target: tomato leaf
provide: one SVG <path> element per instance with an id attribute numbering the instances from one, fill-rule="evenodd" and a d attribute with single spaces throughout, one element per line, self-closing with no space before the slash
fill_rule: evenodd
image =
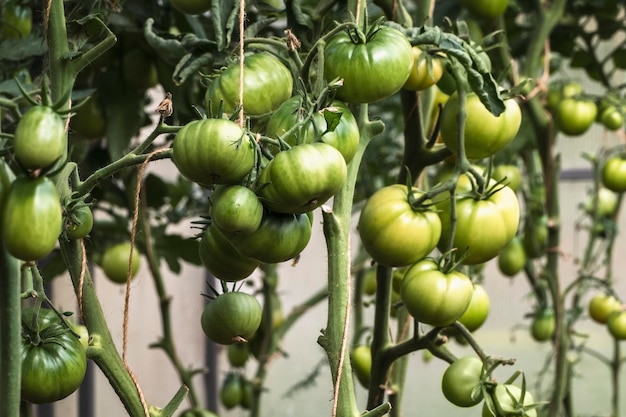
<path id="1" fill-rule="evenodd" d="M 327 124 L 327 128 L 324 134 L 329 132 L 333 132 L 339 124 L 343 113 L 339 111 L 334 111 L 327 108 L 323 110 L 323 115 L 325 120 Z"/>
<path id="2" fill-rule="evenodd" d="M 239 3 L 232 0 L 213 0 L 211 8 L 211 17 L 213 24 L 215 39 L 217 43 L 218 50 L 222 51 L 226 49 L 230 43 L 230 42 L 235 24 L 235 20 L 238 15 L 238 11 Z"/>

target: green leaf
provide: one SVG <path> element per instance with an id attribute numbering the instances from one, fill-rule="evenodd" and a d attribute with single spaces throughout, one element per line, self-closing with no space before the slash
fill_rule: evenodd
<path id="1" fill-rule="evenodd" d="M 211 7 L 211 16 L 215 33 L 215 39 L 217 43 L 218 50 L 223 51 L 229 46 L 234 26 L 235 20 L 239 12 L 239 3 L 232 0 L 213 0 Z"/>
<path id="2" fill-rule="evenodd" d="M 157 54 L 160 58 L 171 65 L 176 65 L 187 52 L 181 41 L 178 37 L 170 35 L 163 35 L 167 37 L 161 37 L 154 33 L 152 28 L 155 21 L 151 18 L 146 21 L 144 28 L 144 36 L 148 44 Z M 187 36 L 194 36 L 192 35 L 184 35 Z"/>
<path id="3" fill-rule="evenodd" d="M 327 108 L 323 110 L 323 115 L 327 125 L 327 130 L 323 133 L 333 132 L 339 124 L 343 113 L 339 111 L 330 109 L 331 108 Z"/>
<path id="4" fill-rule="evenodd" d="M 39 36 L 31 35 L 22 39 L 6 39 L 0 42 L 0 61 L 6 60 L 7 61 L 21 61 L 29 58 L 42 56 L 48 51 L 47 44 Z"/>
<path id="5" fill-rule="evenodd" d="M 186 79 L 199 71 L 203 67 L 211 66 L 214 57 L 212 53 L 189 53 L 182 57 L 176 66 L 173 73 L 172 78 L 175 83 L 179 85 L 185 82 Z"/>

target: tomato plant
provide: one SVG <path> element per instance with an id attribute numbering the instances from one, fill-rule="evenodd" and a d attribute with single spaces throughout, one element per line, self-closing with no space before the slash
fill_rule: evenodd
<path id="1" fill-rule="evenodd" d="M 132 259 L 131 252 L 132 247 L 130 242 L 121 242 L 106 249 L 101 260 L 101 266 L 106 277 L 114 283 L 122 284 L 126 282 L 130 271 L 130 279 L 134 278 L 138 272 L 140 267 L 140 257 L 136 247 L 132 252 Z"/>
<path id="2" fill-rule="evenodd" d="M 65 133 L 65 125 L 63 120 L 52 108 L 44 106 L 34 106 L 28 110 L 20 120 L 16 129 L 14 139 L 14 150 L 16 159 L 26 168 L 33 169 L 46 168 L 52 164 L 66 152 L 67 144 L 67 137 Z"/>
<path id="3" fill-rule="evenodd" d="M 244 342 L 253 336 L 259 327 L 261 322 L 262 310 L 261 306 L 255 297 L 246 293 L 240 292 L 229 292 L 220 295 L 206 304 L 201 317 L 201 322 L 202 328 L 206 336 L 216 343 L 227 345 L 240 342 Z"/>
<path id="4" fill-rule="evenodd" d="M 61 319 L 52 310 L 40 309 L 36 319 L 32 316 L 36 313 L 31 307 L 22 311 L 23 335 L 21 358 L 22 375 L 21 386 L 22 399 L 34 403 L 46 403 L 53 402 L 66 397 L 75 391 L 81 384 L 85 375 L 87 363 L 85 349 L 79 339 Z"/>
<path id="5" fill-rule="evenodd" d="M 293 86 L 293 78 L 290 70 L 276 57 L 268 53 L 256 53 L 244 57 L 243 80 L 243 108 L 248 115 L 264 115 L 276 110 L 282 103 L 291 97 Z M 205 99 L 205 109 L 211 109 L 215 115 L 222 100 L 225 113 L 232 113 L 239 102 L 240 63 L 232 63 L 226 69 L 213 80 L 206 92 Z"/>
<path id="6" fill-rule="evenodd" d="M 255 148 L 241 127 L 235 123 L 225 119 L 204 119 L 187 123 L 177 134 L 173 144 L 173 152 L 172 159 L 181 174 L 193 181 L 203 185 L 222 184 L 233 184 L 238 182 L 246 176 L 253 168 L 255 159 Z"/>
<path id="7" fill-rule="evenodd" d="M 62 211 L 57 190 L 53 182 L 47 177 L 30 178 L 26 177 L 19 177 L 12 184 L 6 197 L 1 230 L 2 240 L 8 251 L 17 258 L 28 261 L 41 259 L 51 252 L 61 232 L 62 224 Z"/>
<path id="8" fill-rule="evenodd" d="M 415 264 L 408 269 L 404 278 L 401 290 L 401 298 L 408 311 L 417 321 L 434 326 L 444 326 L 449 325 L 460 318 L 467 309 L 471 301 L 473 290 L 472 282 L 467 276 L 457 271 L 445 273 L 437 269 L 437 265 L 428 259 Z"/>
<path id="9" fill-rule="evenodd" d="M 364 248 L 375 261 L 381 264 L 391 266 L 406 266 L 418 261 L 426 256 L 435 248 L 441 233 L 441 223 L 436 213 L 425 204 L 423 207 L 415 209 L 411 206 L 411 198 L 418 198 L 420 194 L 416 188 L 410 191 L 413 197 L 409 196 L 408 188 L 403 185 L 390 185 L 379 190 L 369 198 L 361 212 L 358 224 L 358 231 Z"/>
<path id="10" fill-rule="evenodd" d="M 453 404 L 460 407 L 471 407 L 476 405 L 482 401 L 483 395 L 480 386 L 483 373 L 483 364 L 481 360 L 474 356 L 465 356 L 458 359 L 448 366 L 442 375 L 441 388 L 445 398 Z"/>
<path id="11" fill-rule="evenodd" d="M 502 149 L 513 140 L 521 125 L 522 115 L 520 107 L 514 99 L 505 100 L 505 111 L 498 116 L 494 116 L 484 105 L 476 94 L 469 93 L 465 102 L 466 118 L 464 128 L 464 140 L 466 156 L 470 159 L 480 159 L 491 156 Z M 441 123 L 441 132 L 443 141 L 453 153 L 458 153 L 458 127 L 457 114 L 459 110 L 459 101 L 458 94 L 452 94 L 444 106 Z"/>
<path id="12" fill-rule="evenodd" d="M 406 37 L 402 32 L 387 26 L 379 26 L 367 34 L 344 31 L 340 32 L 330 39 L 324 50 L 324 77 L 329 81 L 337 79 L 343 80 L 342 84 L 337 91 L 337 97 L 349 103 L 373 103 L 389 97 L 400 90 L 409 77 L 413 66 L 413 53 L 412 48 Z"/>

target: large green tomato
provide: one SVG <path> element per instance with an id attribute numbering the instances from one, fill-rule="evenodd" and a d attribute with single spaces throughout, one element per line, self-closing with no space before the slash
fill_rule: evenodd
<path id="1" fill-rule="evenodd" d="M 13 182 L 6 198 L 2 221 L 1 236 L 6 248 L 14 257 L 27 261 L 32 261 L 40 259 L 46 256 L 52 251 L 61 232 L 62 226 L 62 210 L 55 184 L 47 177 L 30 178 L 26 177 L 20 177 Z"/>
<path id="2" fill-rule="evenodd" d="M 485 19 L 494 19 L 502 15 L 505 11 L 508 5 L 508 0 L 461 0 L 461 2 L 468 10 L 474 16 Z"/>
<path id="3" fill-rule="evenodd" d="M 332 146 L 321 142 L 302 144 L 278 153 L 267 165 L 262 171 L 257 182 L 260 187 L 259 196 L 266 207 L 278 213 L 297 214 L 311 211 L 323 204 L 338 191 L 346 179 L 347 171 L 345 160 L 339 151 Z"/>
<path id="4" fill-rule="evenodd" d="M 357 227 L 363 246 L 373 259 L 380 264 L 390 266 L 406 266 L 416 262 L 428 255 L 435 248 L 440 237 L 442 226 L 438 216 L 431 208 L 413 209 L 409 201 L 409 192 L 406 185 L 397 184 L 381 188 L 369 198 L 362 210 Z M 413 189 L 414 197 L 419 197 L 418 189 Z"/>
<path id="5" fill-rule="evenodd" d="M 537 417 L 537 410 L 535 409 L 529 410 L 522 414 L 520 409 L 524 406 L 532 405 L 534 401 L 532 394 L 526 391 L 522 402 L 522 390 L 518 386 L 511 384 L 497 384 L 492 395 L 494 402 L 497 403 L 499 408 L 506 416 L 511 415 L 517 415 L 521 417 Z M 482 417 L 496 417 L 496 415 L 490 410 L 487 402 L 485 402 L 482 411 Z"/>
<path id="6" fill-rule="evenodd" d="M 275 110 L 292 95 L 293 79 L 291 72 L 279 59 L 268 53 L 257 53 L 252 55 L 248 55 L 244 57 L 243 84 L 243 107 L 246 114 L 254 116 L 267 114 Z M 232 113 L 239 104 L 240 63 L 232 63 L 211 83 L 205 94 L 205 107 L 212 110 L 216 115 L 221 100 L 223 100 L 224 110 L 228 114 Z"/>
<path id="7" fill-rule="evenodd" d="M 409 77 L 413 64 L 413 54 L 412 47 L 404 34 L 397 30 L 387 26 L 380 26 L 366 37 L 361 34 L 356 34 L 345 31 L 340 32 L 330 39 L 326 46 L 324 53 L 324 77 L 329 82 L 336 79 L 343 79 L 343 85 L 337 89 L 337 97 L 347 102 L 356 104 L 377 102 L 391 96 L 401 89 Z"/>
<path id="8" fill-rule="evenodd" d="M 466 100 L 466 119 L 464 127 L 464 140 L 466 156 L 470 159 L 482 159 L 493 155 L 502 149 L 514 139 L 521 125 L 522 116 L 520 107 L 514 99 L 505 100 L 505 109 L 503 113 L 496 117 L 485 107 L 475 93 L 469 93 Z M 458 125 L 457 116 L 459 109 L 459 98 L 457 93 L 451 95 L 444 107 L 441 120 L 441 133 L 443 141 L 454 154 L 458 153 Z"/>
<path id="9" fill-rule="evenodd" d="M 75 391 L 83 381 L 86 370 L 86 356 L 85 349 L 79 339 L 61 319 L 51 310 L 41 309 L 37 317 L 39 338 L 34 337 L 36 331 L 33 327 L 33 308 L 26 308 L 22 313 L 22 330 L 23 334 L 21 356 L 21 396 L 23 400 L 38 404 L 54 402 L 66 397 Z"/>
<path id="10" fill-rule="evenodd" d="M 108 279 L 115 283 L 121 284 L 126 283 L 129 271 L 129 259 L 132 264 L 130 274 L 130 279 L 134 278 L 138 272 L 140 265 L 140 257 L 137 249 L 133 247 L 131 259 L 131 249 L 132 247 L 130 242 L 121 242 L 105 250 L 101 261 L 103 272 Z"/>
<path id="11" fill-rule="evenodd" d="M 230 282 L 239 281 L 246 278 L 252 274 L 260 264 L 260 262 L 245 256 L 240 253 L 233 246 L 214 225 L 207 227 L 200 240 L 199 249 L 200 259 L 205 268 L 218 279 Z"/>
<path id="12" fill-rule="evenodd" d="M 301 106 L 302 98 L 296 96 L 282 103 L 280 107 L 274 112 L 268 122 L 266 129 L 266 135 L 273 138 L 280 138 L 290 145 L 295 145 L 320 141 L 335 147 L 343 156 L 347 164 L 351 161 L 355 154 L 359 143 L 360 133 L 355 117 L 347 106 L 342 102 L 338 100 L 333 101 L 329 107 L 313 113 L 309 121 L 304 121 L 305 116 L 305 109 Z M 330 132 L 328 120 L 340 116 L 338 123 Z M 293 131 L 286 135 L 296 124 L 301 124 Z M 276 147 L 269 147 L 275 154 Z"/>
<path id="13" fill-rule="evenodd" d="M 67 136 L 65 132 L 65 124 L 63 120 L 51 107 L 43 106 L 33 106 L 23 116 L 18 123 L 14 137 L 14 148 L 15 156 L 19 163 L 25 167 L 33 170 L 47 167 L 51 165 L 64 154 L 67 148 Z"/>
<path id="14" fill-rule="evenodd" d="M 250 235 L 240 235 L 229 233 L 223 234 L 242 255 L 266 263 L 280 263 L 296 257 L 307 245 L 311 236 L 311 221 L 307 213 L 299 214 L 283 214 L 271 212 L 266 212 L 258 229 Z"/>
<path id="15" fill-rule="evenodd" d="M 444 395 L 448 401 L 457 406 L 462 407 L 471 407 L 476 405 L 482 401 L 483 395 L 480 386 L 483 370 L 483 364 L 481 360 L 474 356 L 466 356 L 458 359 L 451 364 L 444 372 L 442 377 L 441 388 Z"/>
<path id="16" fill-rule="evenodd" d="M 493 191 L 483 198 L 478 199 L 470 195 L 464 194 L 456 194 L 456 226 L 452 248 L 457 248 L 459 254 L 466 254 L 463 263 L 472 265 L 483 263 L 497 256 L 515 236 L 519 225 L 519 203 L 516 195 L 508 186 L 501 186 L 497 191 Z M 452 232 L 451 227 L 452 221 L 450 201 L 442 201 L 438 205 L 442 228 L 441 238 L 439 242 L 439 249 L 443 251 L 447 250 L 448 241 Z"/>
<path id="17" fill-rule="evenodd" d="M 612 156 L 607 159 L 602 167 L 601 176 L 602 182 L 607 189 L 616 192 L 621 193 L 626 191 L 626 158 L 619 156 Z"/>
<path id="18" fill-rule="evenodd" d="M 175 8 L 183 13 L 192 15 L 196 15 L 204 13 L 211 9 L 211 0 L 170 0 L 170 4 Z"/>
<path id="19" fill-rule="evenodd" d="M 241 234 L 251 234 L 259 228 L 263 215 L 263 206 L 255 193 L 248 188 L 238 185 L 230 185 L 217 187 L 211 197 L 211 219 L 220 229 L 230 233 Z"/>
<path id="20" fill-rule="evenodd" d="M 218 296 L 206 305 L 201 316 L 201 324 L 203 331 L 207 337 L 216 343 L 227 345 L 235 343 L 247 341 L 252 337 L 260 326 L 262 314 L 262 307 L 254 296 L 241 292 L 228 292 Z"/>
<path id="21" fill-rule="evenodd" d="M 187 123 L 177 134 L 173 143 L 173 161 L 182 175 L 189 179 L 202 185 L 223 184 L 232 184 L 237 183 L 250 173 L 255 164 L 255 148 L 249 137 L 239 125 L 227 119 L 204 119 Z"/>
<path id="22" fill-rule="evenodd" d="M 413 316 L 415 320 L 433 326 L 448 326 L 461 317 L 470 304 L 473 292 L 473 286 L 471 280 L 465 275 L 457 271 L 445 273 L 437 269 L 436 264 L 428 259 L 415 264 L 407 270 L 401 288 L 401 298 L 408 312 Z"/>
<path id="23" fill-rule="evenodd" d="M 579 136 L 586 132 L 596 120 L 597 112 L 597 107 L 594 101 L 585 99 L 575 98 L 566 98 L 561 100 L 556 109 L 555 120 L 560 130 L 567 135 L 572 136 Z"/>

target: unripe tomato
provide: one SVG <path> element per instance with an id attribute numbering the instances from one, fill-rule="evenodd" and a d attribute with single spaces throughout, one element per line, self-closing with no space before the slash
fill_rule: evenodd
<path id="1" fill-rule="evenodd" d="M 413 54 L 413 66 L 409 76 L 403 87 L 405 89 L 413 91 L 419 91 L 424 90 L 436 84 L 441 79 L 443 71 L 442 65 L 438 57 L 431 57 L 428 53 L 423 53 L 422 49 L 417 46 L 413 46 L 412 50 Z"/>
<path id="2" fill-rule="evenodd" d="M 500 253 L 498 256 L 498 268 L 502 274 L 508 277 L 512 277 L 523 270 L 527 260 L 526 254 L 523 243 L 519 237 L 515 236 Z"/>
<path id="3" fill-rule="evenodd" d="M 231 409 L 239 405 L 241 401 L 243 394 L 241 380 L 239 375 L 232 373 L 228 373 L 223 382 L 222 387 L 220 391 L 220 399 L 223 406 L 227 409 Z"/>
<path id="4" fill-rule="evenodd" d="M 441 388 L 445 398 L 453 404 L 460 407 L 471 407 L 476 405 L 482 401 L 483 397 L 482 391 L 479 388 L 481 381 L 483 370 L 483 364 L 481 360 L 474 356 L 466 356 L 458 359 L 448 366 L 444 372 L 442 377 Z"/>
<path id="5" fill-rule="evenodd" d="M 507 415 L 521 415 L 521 406 L 527 406 L 534 403 L 534 399 L 531 393 L 527 391 L 524 394 L 523 402 L 521 401 L 522 395 L 522 390 L 518 386 L 511 384 L 497 384 L 492 395 L 493 401 L 499 405 L 499 409 Z M 485 402 L 482 411 L 482 417 L 496 417 L 496 414 L 490 410 L 487 402 Z M 533 409 L 525 412 L 524 417 L 537 417 L 537 410 Z"/>
<path id="6" fill-rule="evenodd" d="M 367 345 L 359 345 L 354 347 L 350 355 L 353 371 L 359 382 L 364 388 L 368 389 L 371 374 L 372 360 L 371 351 L 371 347 Z"/>
<path id="7" fill-rule="evenodd" d="M 502 149 L 514 139 L 521 125 L 522 115 L 519 104 L 513 99 L 505 100 L 505 109 L 503 113 L 496 117 L 486 108 L 475 93 L 468 93 L 466 100 L 466 119 L 464 129 L 464 140 L 466 156 L 470 159 L 482 159 L 493 155 Z M 457 140 L 458 136 L 458 127 L 457 114 L 459 110 L 459 101 L 458 94 L 452 94 L 444 107 L 441 122 L 441 130 L 442 138 L 447 147 L 454 153 L 458 152 Z"/>
<path id="8" fill-rule="evenodd" d="M 106 122 L 103 108 L 99 101 L 97 96 L 93 96 L 79 108 L 74 116 L 70 120 L 70 129 L 71 129 L 83 137 L 90 139 L 95 139 L 104 136 L 106 129 Z"/>
<path id="9" fill-rule="evenodd" d="M 339 190 L 345 181 L 347 173 L 345 160 L 340 152 L 333 146 L 320 142 L 302 144 L 278 153 L 266 166 L 259 176 L 258 183 L 261 187 L 259 195 L 266 207 L 275 212 L 290 214 L 297 214 L 309 212 L 322 205 Z"/>
<path id="10" fill-rule="evenodd" d="M 67 136 L 65 132 L 65 124 L 63 120 L 51 107 L 43 106 L 33 106 L 23 116 L 18 123 L 14 137 L 14 148 L 15 156 L 19 163 L 25 167 L 33 170 L 47 167 L 51 165 L 59 158 L 63 155 L 67 147 Z"/>
<path id="11" fill-rule="evenodd" d="M 415 320 L 433 326 L 447 326 L 459 319 L 469 306 L 472 297 L 473 287 L 471 280 L 465 275 L 457 271 L 445 273 L 437 269 L 437 265 L 433 261 L 425 260 L 415 264 L 408 269 L 403 281 L 401 291 L 401 297 L 408 312 L 413 316 Z"/>
<path id="12" fill-rule="evenodd" d="M 518 192 L 520 190 L 522 182 L 522 175 L 520 170 L 518 166 L 507 164 L 499 165 L 495 167 L 492 173 L 492 178 L 497 181 L 505 181 L 504 184 L 508 185 L 514 192 Z"/>
<path id="13" fill-rule="evenodd" d="M 505 11 L 508 5 L 508 0 L 461 0 L 461 2 L 468 10 L 471 14 L 484 19 L 494 19 L 502 15 Z"/>
<path id="14" fill-rule="evenodd" d="M 146 90 L 155 86 L 158 85 L 158 74 L 156 66 L 152 58 L 145 52 L 139 48 L 138 48 L 127 51 L 122 58 L 122 66 L 124 81 L 130 86 L 140 90 Z"/>
<path id="15" fill-rule="evenodd" d="M 252 170 L 255 160 L 255 149 L 250 139 L 239 125 L 227 119 L 204 119 L 187 123 L 177 134 L 174 140 L 172 160 L 182 175 L 193 181 L 206 186 L 214 184 L 231 184 L 238 183 Z"/>
<path id="16" fill-rule="evenodd" d="M 621 193 L 626 191 L 626 159 L 620 156 L 612 156 L 607 159 L 602 167 L 601 176 L 602 182 L 607 189 L 616 192 Z"/>
<path id="17" fill-rule="evenodd" d="M 326 45 L 324 53 L 324 76 L 328 82 L 338 79 L 343 79 L 343 84 L 337 91 L 337 97 L 349 103 L 371 103 L 379 101 L 391 96 L 400 90 L 410 75 L 413 64 L 413 51 L 411 45 L 403 33 L 388 26 L 381 26 L 367 36 L 358 36 L 347 31 L 340 32 L 330 39 Z"/>
<path id="18" fill-rule="evenodd" d="M 597 294 L 593 296 L 588 305 L 588 312 L 591 318 L 598 323 L 605 324 L 610 314 L 621 309 L 621 303 L 616 298 L 611 295 L 605 294 Z"/>
<path id="19" fill-rule="evenodd" d="M 290 70 L 274 55 L 265 52 L 245 56 L 243 74 L 243 107 L 246 114 L 256 116 L 267 114 L 275 110 L 285 101 L 291 97 L 293 86 L 293 78 Z M 205 94 L 205 107 L 212 110 L 213 114 L 217 114 L 221 99 L 223 101 L 223 110 L 228 114 L 232 113 L 239 104 L 240 63 L 233 63 L 226 68 L 210 85 Z"/>
<path id="20" fill-rule="evenodd" d="M 257 230 L 261 223 L 263 212 L 263 206 L 254 192 L 248 188 L 238 185 L 225 186 L 217 187 L 211 197 L 211 219 L 220 229 L 230 233 L 241 234 L 250 234 Z"/>
<path id="21" fill-rule="evenodd" d="M 225 345 L 246 341 L 253 337 L 255 333 L 259 328 L 262 316 L 262 308 L 256 298 L 251 295 L 241 292 L 228 292 L 218 296 L 207 304 L 204 309 L 201 318 L 201 324 L 203 331 L 208 338 L 214 342 Z"/>
<path id="22" fill-rule="evenodd" d="M 473 332 L 480 328 L 486 320 L 489 313 L 490 305 L 489 297 L 483 286 L 475 284 L 470 302 L 467 308 L 458 321 L 466 327 L 468 331 Z"/>
<path id="23" fill-rule="evenodd" d="M 104 252 L 101 263 L 105 276 L 112 282 L 120 284 L 126 283 L 129 271 L 129 261 L 131 258 L 131 246 L 130 242 L 122 242 L 110 247 Z M 133 251 L 131 264 L 130 279 L 133 279 L 136 275 L 140 266 L 140 257 L 136 247 Z"/>
<path id="24" fill-rule="evenodd" d="M 30 35 L 32 28 L 32 11 L 29 6 L 20 4 L 20 3 L 14 0 L 5 0 L 2 6 L 2 13 L 0 23 L 0 39 L 14 39 L 25 38 Z"/>
<path id="25" fill-rule="evenodd" d="M 607 327 L 609 332 L 615 339 L 620 340 L 626 340 L 626 311 L 621 310 L 617 310 L 609 314 L 607 321 Z"/>
<path id="26" fill-rule="evenodd" d="M 613 106 L 609 106 L 603 110 L 600 116 L 600 121 L 604 127 L 610 130 L 614 131 L 618 130 L 624 126 L 624 117 L 622 113 L 618 109 Z"/>
<path id="27" fill-rule="evenodd" d="M 243 255 L 225 238 L 220 230 L 212 224 L 204 232 L 200 240 L 199 249 L 199 253 L 202 264 L 209 272 L 217 278 L 229 282 L 234 282 L 242 280 L 246 278 L 252 274 L 261 262 Z"/>
<path id="28" fill-rule="evenodd" d="M 406 266 L 418 261 L 428 255 L 435 247 L 440 238 L 442 226 L 437 213 L 430 208 L 413 209 L 409 201 L 407 185 L 396 184 L 380 189 L 369 198 L 362 210 L 358 224 L 358 231 L 364 247 L 370 256 L 378 263 L 389 266 Z M 420 192 L 416 189 L 412 189 L 417 198 Z"/>
<path id="29" fill-rule="evenodd" d="M 553 337 L 555 330 L 555 323 L 554 312 L 550 309 L 545 309 L 545 310 L 536 312 L 532 320 L 530 331 L 533 339 L 538 342 L 543 342 L 549 340 Z"/>
<path id="30" fill-rule="evenodd" d="M 187 14 L 194 15 L 205 13 L 211 9 L 211 0 L 170 0 L 170 4 L 175 8 L 182 12 Z"/>
<path id="31" fill-rule="evenodd" d="M 1 231 L 3 243 L 10 254 L 19 259 L 26 261 L 34 261 L 45 257 L 52 251 L 61 232 L 62 224 L 62 210 L 55 184 L 47 177 L 30 178 L 26 177 L 21 177 L 13 181 L 5 200 Z"/>
<path id="32" fill-rule="evenodd" d="M 597 113 L 597 105 L 591 100 L 575 98 L 564 98 L 558 105 L 556 110 L 555 119 L 560 130 L 567 135 L 572 136 L 580 136 L 588 130 L 596 119 Z"/>
<path id="33" fill-rule="evenodd" d="M 89 206 L 85 205 L 77 207 L 69 213 L 69 218 L 66 218 L 65 223 L 65 233 L 67 238 L 75 240 L 84 238 L 89 235 L 93 227 L 93 215 Z"/>
<path id="34" fill-rule="evenodd" d="M 601 187 L 597 190 L 597 194 L 589 197 L 584 204 L 584 209 L 587 214 L 594 215 L 594 208 L 600 217 L 610 218 L 615 216 L 618 207 L 619 195 L 605 187 Z"/>
<path id="35" fill-rule="evenodd" d="M 236 343 L 227 346 L 227 356 L 229 364 L 234 367 L 243 367 L 246 363 L 249 357 L 250 352 L 246 343 Z"/>

